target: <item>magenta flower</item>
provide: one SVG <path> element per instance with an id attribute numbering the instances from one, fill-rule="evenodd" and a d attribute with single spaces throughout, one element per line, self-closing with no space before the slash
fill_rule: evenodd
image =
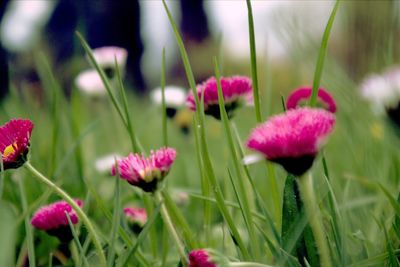
<path id="1" fill-rule="evenodd" d="M 286 113 L 274 116 L 264 123 L 253 129 L 247 142 L 247 147 L 251 149 L 262 153 L 267 159 L 282 165 L 286 171 L 295 175 L 301 175 L 307 171 L 311 166 L 320 148 L 323 144 L 327 136 L 332 132 L 335 122 L 335 117 L 333 113 L 321 109 L 304 107 L 287 111 Z"/>
<path id="2" fill-rule="evenodd" d="M 189 267 L 217 267 L 217 264 L 213 262 L 210 258 L 209 254 L 208 254 L 207 250 L 203 249 L 195 249 L 197 250 L 192 250 L 189 255 Z"/>
<path id="3" fill-rule="evenodd" d="M 221 77 L 220 81 L 226 110 L 229 118 L 231 118 L 235 109 L 243 104 L 252 100 L 252 88 L 251 81 L 248 77 L 242 76 L 233 76 L 231 77 Z M 213 116 L 217 119 L 221 119 L 218 102 L 218 94 L 217 83 L 215 77 L 212 77 L 207 80 L 201 84 L 197 85 L 197 94 L 200 101 L 202 92 L 204 92 L 204 110 L 205 114 Z M 192 110 L 196 110 L 195 102 L 193 93 L 189 92 L 186 102 L 187 106 Z"/>
<path id="4" fill-rule="evenodd" d="M 26 160 L 26 157 L 29 151 L 30 139 L 31 133 L 34 126 L 30 120 L 24 119 L 12 119 L 7 123 L 1 126 L 0 127 L 0 152 L 2 156 L 3 165 L 4 169 L 18 168 L 23 165 Z"/>
<path id="5" fill-rule="evenodd" d="M 73 238 L 66 214 L 65 213 L 67 212 L 69 216 L 72 223 L 77 225 L 78 221 L 78 216 L 71 206 L 65 201 L 58 201 L 49 205 L 41 207 L 33 216 L 31 220 L 31 224 L 37 229 L 45 231 L 50 235 L 58 237 L 61 242 L 69 242 Z M 74 200 L 81 208 L 83 206 L 83 202 L 80 200 Z"/>
<path id="6" fill-rule="evenodd" d="M 157 188 L 158 182 L 162 181 L 163 179 L 168 173 L 176 157 L 176 149 L 165 147 L 155 151 L 151 151 L 150 157 L 146 157 L 143 155 L 130 153 L 128 157 L 118 160 L 118 172 L 121 178 L 133 185 L 142 188 L 146 192 L 154 192 Z M 114 165 L 111 171 L 112 175 L 116 175 L 116 170 Z"/>
<path id="7" fill-rule="evenodd" d="M 305 102 L 309 100 L 311 96 L 312 92 L 312 88 L 310 87 L 303 87 L 301 88 L 295 89 L 295 90 L 291 92 L 286 101 L 286 105 L 287 109 L 293 109 L 298 107 L 301 106 L 302 102 Z M 337 109 L 335 101 L 331 94 L 326 90 L 323 88 L 319 88 L 318 91 L 318 95 L 317 102 L 320 106 L 329 111 L 333 113 L 335 113 Z"/>
<path id="8" fill-rule="evenodd" d="M 129 225 L 133 232 L 138 233 L 142 230 L 147 221 L 147 214 L 146 210 L 142 208 L 127 207 L 123 210 Z"/>

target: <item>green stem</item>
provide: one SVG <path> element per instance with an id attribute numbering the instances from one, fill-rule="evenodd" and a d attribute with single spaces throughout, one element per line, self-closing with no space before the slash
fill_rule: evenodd
<path id="1" fill-rule="evenodd" d="M 86 215 L 82 210 L 70 196 L 64 191 L 52 182 L 32 166 L 29 161 L 24 164 L 24 165 L 32 174 L 42 182 L 48 186 L 53 190 L 69 204 L 71 205 L 76 212 L 87 228 L 87 230 L 93 241 L 94 245 L 96 249 L 101 262 L 102 267 L 107 265 L 105 256 L 102 249 L 101 244 L 94 228 L 92 224 Z"/>
<path id="2" fill-rule="evenodd" d="M 320 257 L 321 267 L 331 267 L 331 261 L 330 257 L 329 248 L 325 235 L 324 230 L 320 216 L 319 209 L 315 195 L 312 182 L 312 177 L 311 173 L 304 175 L 298 179 L 300 189 L 301 197 L 302 197 L 308 219 L 314 235 L 317 247 Z"/>
<path id="3" fill-rule="evenodd" d="M 184 246 L 181 241 L 179 236 L 175 228 L 169 215 L 168 211 L 164 202 L 160 191 L 156 191 L 154 194 L 154 197 L 157 202 L 161 204 L 161 214 L 163 218 L 163 220 L 170 232 L 176 244 L 177 248 L 181 258 L 182 265 L 183 267 L 187 267 L 188 265 L 188 261 Z"/>

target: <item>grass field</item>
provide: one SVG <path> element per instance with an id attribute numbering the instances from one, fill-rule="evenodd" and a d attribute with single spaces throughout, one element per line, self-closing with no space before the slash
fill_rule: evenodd
<path id="1" fill-rule="evenodd" d="M 11 86 L 10 94 L 0 105 L 0 121 L 2 125 L 12 118 L 28 118 L 35 124 L 30 141 L 29 163 L 71 196 L 84 200 L 83 209 L 93 227 L 105 259 L 104 263 L 87 225 L 81 221 L 74 228 L 78 237 L 69 244 L 72 257 L 65 257 L 56 238 L 33 228 L 30 223 L 33 213 L 42 206 L 61 199 L 60 195 L 38 180 L 27 167 L 1 172 L 0 185 L 0 266 L 103 266 L 177 266 L 182 259 L 177 242 L 183 245 L 185 255 L 194 249 L 208 248 L 218 252 L 230 261 L 229 266 L 292 266 L 307 265 L 309 260 L 297 259 L 292 249 L 298 244 L 300 234 L 307 224 L 307 216 L 301 211 L 294 226 L 294 234 L 285 245 L 282 241 L 282 221 L 287 220 L 282 214 L 283 194 L 287 173 L 278 165 L 265 160 L 245 167 L 242 163 L 243 154 L 254 154 L 244 146 L 251 131 L 258 123 L 257 106 L 240 108 L 233 119 L 219 121 L 198 111 L 193 113 L 189 134 L 182 133 L 175 121 L 165 118 L 162 107 L 154 105 L 147 96 L 138 97 L 131 91 L 113 85 L 109 91 L 116 97 L 116 105 L 108 98 L 91 98 L 74 89 L 68 99 L 53 73 L 51 64 L 45 53 L 37 53 L 34 58 L 44 91 L 40 94 Z M 283 112 L 282 100 L 292 89 L 306 84 L 325 87 L 332 93 L 338 107 L 335 129 L 309 172 L 312 176 L 317 212 L 310 215 L 321 222 L 328 249 L 329 263 L 318 259 L 312 263 L 323 266 L 398 266 L 400 250 L 400 206 L 397 201 L 400 173 L 400 141 L 397 128 L 387 117 L 374 114 L 359 92 L 360 79 L 349 73 L 344 63 L 336 58 L 335 54 L 341 40 L 328 33 L 318 44 L 312 40 L 294 50 L 289 62 L 274 65 L 265 57 L 257 57 L 257 63 L 261 122 L 266 121 L 271 115 Z M 95 159 L 114 152 L 126 156 L 131 152 L 148 152 L 165 145 L 176 148 L 177 158 L 159 191 L 161 195 L 147 193 L 108 173 L 99 173 L 95 168 Z M 222 77 L 238 73 L 252 77 L 254 86 L 255 57 L 239 65 L 220 55 L 210 55 L 219 59 L 215 66 L 210 62 L 210 68 L 222 69 Z M 148 222 L 139 235 L 130 232 L 121 209 L 130 205 L 147 208 Z M 386 67 L 396 62 L 396 45 L 392 49 L 375 49 L 371 54 L 381 53 L 382 58 L 389 58 Z M 186 64 L 187 87 L 194 87 L 190 67 Z M 166 222 L 165 211 L 177 232 L 177 239 Z M 381 71 L 372 57 L 369 71 Z M 338 10 L 344 13 L 352 7 L 342 2 Z M 337 26 L 333 15 L 326 29 Z M 321 256 L 319 241 L 313 251 Z M 387 30 L 387 38 L 396 37 L 394 32 Z M 182 45 L 180 52 L 184 61 L 186 53 Z"/>

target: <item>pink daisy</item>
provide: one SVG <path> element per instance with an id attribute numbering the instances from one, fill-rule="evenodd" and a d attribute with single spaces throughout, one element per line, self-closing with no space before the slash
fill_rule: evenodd
<path id="1" fill-rule="evenodd" d="M 27 155 L 29 150 L 30 140 L 31 133 L 34 126 L 30 120 L 24 119 L 13 119 L 8 122 L 0 127 L 0 152 L 2 156 L 3 165 L 5 169 L 17 168 L 24 164 Z"/>
<path id="2" fill-rule="evenodd" d="M 212 261 L 208 253 L 205 249 L 195 249 L 197 250 L 192 250 L 189 255 L 189 267 L 217 267 L 217 264 Z"/>
<path id="3" fill-rule="evenodd" d="M 226 110 L 229 118 L 231 118 L 235 109 L 244 103 L 248 102 L 252 100 L 252 88 L 251 81 L 248 77 L 242 76 L 234 76 L 230 77 L 221 77 L 220 81 Z M 197 94 L 200 100 L 202 92 L 204 92 L 204 108 L 205 114 L 213 116 L 217 119 L 221 118 L 219 110 L 218 99 L 218 94 L 217 83 L 215 77 L 212 77 L 207 80 L 201 84 L 197 85 Z M 186 102 L 187 106 L 192 110 L 196 110 L 195 102 L 193 93 L 189 92 Z"/>
<path id="4" fill-rule="evenodd" d="M 142 188 L 146 192 L 153 192 L 156 190 L 158 182 L 162 180 L 168 173 L 176 157 L 176 149 L 165 147 L 155 151 L 152 151 L 149 157 L 139 154 L 134 154 L 130 153 L 128 157 L 118 160 L 118 172 L 121 178 L 133 185 Z M 112 175 L 116 175 L 116 170 L 114 165 L 111 171 Z"/>
<path id="5" fill-rule="evenodd" d="M 49 234 L 57 237 L 63 242 L 69 242 L 73 237 L 70 229 L 67 217 L 65 213 L 66 211 L 69 216 L 72 223 L 77 225 L 78 221 L 78 216 L 71 206 L 65 201 L 58 201 L 49 205 L 41 207 L 40 209 L 36 211 L 31 220 L 31 224 L 36 228 L 45 231 Z M 74 200 L 81 208 L 83 206 L 83 202 L 80 200 Z"/>
<path id="6" fill-rule="evenodd" d="M 247 147 L 263 154 L 269 160 L 273 161 L 282 165 L 286 171 L 295 175 L 301 175 L 307 171 L 312 165 L 313 161 L 317 154 L 319 149 L 323 144 L 327 136 L 332 132 L 335 122 L 335 117 L 333 113 L 321 109 L 304 107 L 287 111 L 286 113 L 274 116 L 264 123 L 253 129 L 247 142 Z"/>
<path id="7" fill-rule="evenodd" d="M 310 99 L 312 92 L 312 88 L 310 87 L 304 87 L 296 89 L 295 90 L 291 92 L 286 101 L 286 105 L 287 109 L 293 109 L 298 107 L 301 106 L 302 102 L 308 101 Z M 335 113 L 337 109 L 335 101 L 331 94 L 326 90 L 323 88 L 319 88 L 318 91 L 318 97 L 317 99 L 319 104 L 325 109 L 333 113 Z"/>
<path id="8" fill-rule="evenodd" d="M 123 211 L 130 227 L 135 233 L 139 233 L 147 222 L 147 214 L 146 210 L 142 208 L 126 207 Z"/>

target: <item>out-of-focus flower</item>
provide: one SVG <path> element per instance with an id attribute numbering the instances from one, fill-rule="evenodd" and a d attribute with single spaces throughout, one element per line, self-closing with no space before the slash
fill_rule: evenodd
<path id="1" fill-rule="evenodd" d="M 333 130 L 335 122 L 335 116 L 330 112 L 317 108 L 311 108 L 305 107 L 296 109 L 289 110 L 285 113 L 271 117 L 269 120 L 253 129 L 247 142 L 247 147 L 263 154 L 266 158 L 283 166 L 287 172 L 298 176 L 304 174 L 312 165 L 315 157 L 328 136 Z"/>
<path id="2" fill-rule="evenodd" d="M 242 159 L 242 163 L 245 165 L 249 165 L 254 164 L 262 160 L 264 160 L 264 157 L 262 155 L 258 154 L 249 154 L 251 155 L 247 155 Z"/>
<path id="3" fill-rule="evenodd" d="M 193 113 L 191 112 L 187 109 L 182 109 L 178 111 L 174 119 L 174 122 L 176 126 L 180 129 L 183 134 L 188 135 L 190 131 L 190 128 L 192 124 L 193 118 Z"/>
<path id="4" fill-rule="evenodd" d="M 187 192 L 183 191 L 177 191 L 173 193 L 173 199 L 176 204 L 180 206 L 184 206 L 188 204 L 189 202 L 189 194 Z"/>
<path id="5" fill-rule="evenodd" d="M 391 120 L 400 126 L 400 67 L 393 67 L 380 75 L 376 74 L 373 74 L 364 79 L 360 87 L 361 95 L 366 99 L 372 104 L 373 111 L 378 114 L 386 113 Z"/>
<path id="6" fill-rule="evenodd" d="M 163 180 L 168 173 L 176 157 L 176 149 L 165 147 L 155 151 L 152 151 L 149 157 L 139 154 L 129 154 L 128 157 L 118 160 L 118 172 L 121 178 L 125 180 L 129 183 L 140 188 L 146 192 L 154 192 L 157 188 L 158 183 Z M 111 171 L 112 175 L 116 175 L 117 171 L 114 165 Z"/>
<path id="7" fill-rule="evenodd" d="M 75 82 L 76 86 L 84 93 L 90 96 L 95 97 L 101 97 L 106 96 L 107 92 L 102 80 L 101 79 L 100 75 L 98 73 L 95 69 L 91 69 L 83 71 L 76 77 Z"/>
<path id="8" fill-rule="evenodd" d="M 215 251 L 211 249 L 194 249 L 196 250 L 192 250 L 189 254 L 189 267 L 227 267 L 229 266 L 229 262 L 226 257 L 216 251 Z"/>
<path id="9" fill-rule="evenodd" d="M 23 165 L 26 160 L 27 155 L 29 151 L 31 133 L 33 129 L 34 125 L 30 120 L 24 119 L 13 119 L 8 122 L 0 127 L 0 152 L 2 156 L 2 160 L 4 169 L 18 168 Z"/>
<path id="10" fill-rule="evenodd" d="M 242 76 L 234 76 L 230 77 L 221 77 L 220 81 L 226 110 L 228 116 L 230 119 L 233 115 L 234 110 L 243 104 L 252 100 L 252 88 L 251 81 L 248 77 Z M 215 77 L 212 77 L 207 80 L 201 84 L 197 85 L 197 94 L 200 101 L 202 93 L 204 93 L 204 110 L 205 114 L 213 116 L 217 119 L 221 119 L 218 102 L 218 94 L 217 83 Z M 192 110 L 196 110 L 195 101 L 192 91 L 190 91 L 187 98 L 186 103 L 188 107 Z"/>
<path id="11" fill-rule="evenodd" d="M 127 207 L 123 209 L 125 217 L 126 218 L 129 226 L 133 232 L 138 234 L 143 228 L 147 221 L 147 214 L 146 210 L 142 208 Z"/>
<path id="12" fill-rule="evenodd" d="M 68 221 L 66 214 L 67 213 L 73 225 L 78 223 L 78 216 L 71 206 L 65 201 L 58 201 L 49 205 L 41 207 L 40 209 L 36 211 L 31 220 L 31 224 L 36 228 L 40 230 L 46 231 L 47 234 L 58 237 L 60 241 L 65 243 L 71 241 L 73 237 Z M 80 200 L 75 200 L 79 207 L 83 207 L 83 202 Z"/>
<path id="13" fill-rule="evenodd" d="M 286 101 L 286 108 L 288 109 L 292 109 L 296 108 L 300 106 L 310 99 L 312 92 L 312 88 L 310 87 L 304 87 L 296 89 L 295 90 L 291 92 Z M 323 88 L 319 88 L 318 91 L 317 104 L 321 107 L 333 113 L 335 113 L 337 109 L 335 101 L 331 94 L 326 90 Z"/>
<path id="14" fill-rule="evenodd" d="M 177 110 L 181 107 L 184 106 L 186 99 L 186 91 L 184 88 L 176 86 L 167 86 L 163 89 L 165 89 L 165 98 L 166 110 L 166 114 L 169 118 L 173 118 L 176 114 Z M 152 91 L 151 96 L 152 101 L 157 105 L 161 106 L 162 104 L 162 91 L 160 87 L 158 87 Z"/>
<path id="15" fill-rule="evenodd" d="M 98 64 L 104 71 L 108 78 L 112 79 L 115 75 L 115 61 L 116 59 L 122 75 L 125 68 L 126 63 L 128 55 L 127 50 L 123 48 L 114 46 L 108 46 L 104 47 L 93 49 L 93 55 L 95 59 Z"/>
<path id="16" fill-rule="evenodd" d="M 95 166 L 96 170 L 100 173 L 104 173 L 109 172 L 110 169 L 115 165 L 116 161 L 115 162 L 116 158 L 118 160 L 122 158 L 122 156 L 118 154 L 111 154 L 98 158 L 95 162 Z"/>

